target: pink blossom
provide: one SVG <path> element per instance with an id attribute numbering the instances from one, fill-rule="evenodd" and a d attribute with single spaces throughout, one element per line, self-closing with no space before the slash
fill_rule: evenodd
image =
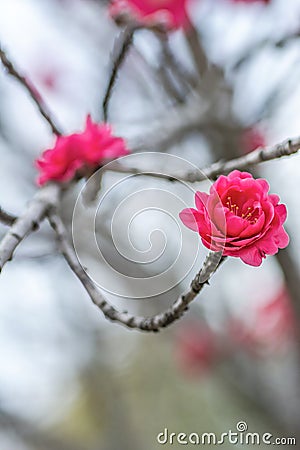
<path id="1" fill-rule="evenodd" d="M 286 287 L 282 287 L 267 303 L 260 304 L 256 306 L 252 306 L 253 312 L 242 318 L 234 318 L 230 324 L 230 333 L 235 343 L 243 347 L 252 354 L 258 356 L 262 353 L 278 351 L 281 348 L 294 341 L 297 336 L 297 326 L 290 297 Z"/>
<path id="2" fill-rule="evenodd" d="M 179 330 L 176 336 L 175 357 L 181 370 L 187 375 L 190 376 L 196 375 L 198 376 L 210 370 L 218 356 L 218 352 L 215 334 L 204 321 L 188 320 Z"/>
<path id="3" fill-rule="evenodd" d="M 61 136 L 57 137 L 54 147 L 50 149 L 45 150 L 40 158 L 36 161 L 36 165 L 40 172 L 38 184 L 42 185 L 49 181 L 55 181 L 66 182 L 71 180 L 78 172 L 88 168 L 94 168 L 108 161 L 128 154 L 129 152 L 126 147 L 125 141 L 121 138 L 113 136 L 110 125 L 93 123 L 89 115 L 86 120 L 86 126 L 84 131 L 80 133 L 76 133 L 66 136 Z"/>
<path id="4" fill-rule="evenodd" d="M 86 129 L 81 135 L 82 144 L 81 157 L 85 163 L 93 165 L 99 165 L 99 162 L 108 161 L 118 157 L 127 155 L 129 153 L 126 147 L 124 139 L 113 135 L 111 127 L 107 124 L 103 123 L 101 124 L 93 123 L 90 116 L 88 116 L 86 122 Z"/>
<path id="5" fill-rule="evenodd" d="M 246 129 L 242 135 L 241 140 L 242 153 L 246 154 L 255 150 L 260 147 L 264 147 L 266 145 L 266 141 L 264 136 L 261 131 L 257 128 L 256 127 L 252 127 L 247 129 Z"/>
<path id="6" fill-rule="evenodd" d="M 154 26 L 159 24 L 164 25 L 169 29 L 174 29 L 187 26 L 189 22 L 187 15 L 186 8 L 187 0 L 112 0 L 112 2 L 109 10 L 112 17 L 115 18 L 125 13 L 127 13 L 135 19 L 136 21 L 145 26 Z"/>
<path id="7" fill-rule="evenodd" d="M 247 264 L 254 266 L 259 266 L 267 255 L 273 255 L 277 253 L 279 248 L 285 248 L 289 242 L 289 238 L 283 226 L 287 216 L 287 211 L 285 205 L 279 203 L 279 196 L 275 194 L 268 194 L 269 186 L 265 179 L 254 179 L 250 173 L 235 170 L 227 176 L 220 176 L 212 186 L 209 194 L 202 192 L 197 192 L 195 196 L 196 209 L 192 208 L 184 209 L 180 214 L 181 221 L 189 228 L 199 233 L 203 244 L 208 248 L 214 251 L 222 251 L 225 256 L 239 257 Z"/>
<path id="8" fill-rule="evenodd" d="M 256 340 L 256 341 L 269 343 L 278 344 L 284 340 L 289 340 L 294 337 L 297 329 L 291 301 L 289 294 L 286 288 L 284 287 L 266 304 L 259 307 L 256 313 L 256 326 L 254 327 L 253 334 Z"/>

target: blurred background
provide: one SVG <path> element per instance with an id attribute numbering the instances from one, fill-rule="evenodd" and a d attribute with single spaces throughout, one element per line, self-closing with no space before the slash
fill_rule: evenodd
<path id="1" fill-rule="evenodd" d="M 299 208 L 300 168 L 299 155 L 263 164 L 252 172 L 266 178 L 288 208 L 287 228 L 291 238 L 290 246 L 274 257 L 268 257 L 260 268 L 253 268 L 232 257 L 224 264 L 182 320 L 158 334 L 142 334 L 107 322 L 90 301 L 82 287 L 59 254 L 54 236 L 46 223 L 22 244 L 0 277 L 0 450 L 7 450 L 118 450 L 146 450 L 160 448 L 155 437 L 166 428 L 173 432 L 226 432 L 242 420 L 247 422 L 249 431 L 299 437 L 300 409 L 300 335 Z M 192 165 L 203 167 L 219 159 L 228 159 L 299 134 L 300 70 L 300 0 L 272 0 L 268 3 L 221 0 L 195 0 L 190 2 L 190 13 L 198 36 L 187 39 L 182 30 L 174 31 L 166 44 L 149 30 L 139 30 L 120 73 L 110 106 L 109 117 L 116 133 L 125 137 L 135 151 L 161 152 L 144 157 L 143 163 L 160 170 L 170 163 L 175 170 Z M 199 246 L 198 237 L 180 225 L 175 212 L 193 203 L 193 190 L 208 190 L 209 182 L 189 186 L 143 177 L 129 178 L 108 172 L 102 181 L 103 195 L 101 207 L 85 203 L 80 192 L 84 185 L 80 183 L 64 196 L 63 219 L 70 230 L 74 211 L 74 240 L 78 254 L 93 271 L 93 276 L 115 305 L 139 314 L 153 314 L 166 308 L 188 285 L 207 253 Z M 82 129 L 86 115 L 90 112 L 95 120 L 102 120 L 101 104 L 111 69 L 111 53 L 120 30 L 108 15 L 107 2 L 97 0 L 0 0 L 0 41 L 11 58 L 36 86 L 66 133 Z M 1 158 L 0 205 L 18 216 L 36 190 L 34 160 L 44 149 L 53 146 L 54 139 L 23 88 L 0 69 L 0 150 Z M 196 74 L 200 47 L 209 62 L 209 68 L 202 78 Z M 99 262 L 88 225 L 95 216 L 97 241 L 104 258 Z M 133 224 L 132 242 L 128 241 L 127 227 L 136 213 L 139 219 Z M 165 272 L 161 285 L 152 276 Z M 165 448 L 181 447 L 177 444 L 166 444 Z M 138 265 L 136 253 L 144 258 Z M 0 237 L 6 228 L 0 224 Z M 118 252 L 113 248 L 118 238 Z M 125 201 L 125 210 L 118 208 Z M 136 287 L 137 278 L 143 282 Z"/>

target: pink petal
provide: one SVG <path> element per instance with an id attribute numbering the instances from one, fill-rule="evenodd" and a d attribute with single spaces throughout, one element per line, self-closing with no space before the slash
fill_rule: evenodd
<path id="1" fill-rule="evenodd" d="M 207 204 L 208 198 L 209 198 L 208 194 L 204 193 L 205 192 L 201 192 L 197 191 L 195 195 L 195 204 L 197 209 L 201 211 L 202 209 L 203 211 L 203 206 L 206 206 Z"/>
<path id="2" fill-rule="evenodd" d="M 254 245 L 252 248 L 246 250 L 241 254 L 239 256 L 243 262 L 249 265 L 257 267 L 261 265 L 262 261 L 262 260 L 265 256 L 262 254 L 260 252 Z"/>
<path id="3" fill-rule="evenodd" d="M 287 217 L 287 209 L 285 205 L 284 204 L 280 204 L 280 205 L 275 206 L 275 212 L 278 216 L 281 224 L 283 224 L 285 221 Z"/>
<path id="4" fill-rule="evenodd" d="M 280 197 L 278 195 L 274 194 L 270 194 L 269 193 L 268 198 L 272 203 L 275 206 L 279 203 L 280 199 Z"/>
<path id="5" fill-rule="evenodd" d="M 276 243 L 280 249 L 282 249 L 288 246 L 289 242 L 289 237 L 287 233 L 283 227 L 281 227 L 279 231 L 277 236 L 276 237 Z"/>
<path id="6" fill-rule="evenodd" d="M 192 208 L 186 208 L 179 213 L 179 216 L 184 225 L 190 229 L 194 231 L 198 232 L 198 225 L 197 218 L 199 213 L 198 212 L 198 211 Z"/>
<path id="7" fill-rule="evenodd" d="M 228 179 L 230 180 L 234 180 L 236 178 L 244 179 L 247 178 L 253 178 L 251 174 L 247 172 L 242 172 L 238 170 L 234 170 L 228 175 Z"/>
<path id="8" fill-rule="evenodd" d="M 229 236 L 235 236 L 240 235 L 240 233 L 244 230 L 247 225 L 245 220 L 240 217 L 235 215 L 231 212 L 226 213 L 226 223 L 227 227 L 226 234 Z"/>

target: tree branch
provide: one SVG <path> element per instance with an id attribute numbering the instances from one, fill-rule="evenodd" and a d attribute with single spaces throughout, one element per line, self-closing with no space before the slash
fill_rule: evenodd
<path id="1" fill-rule="evenodd" d="M 108 111 L 109 103 L 112 93 L 114 87 L 116 82 L 119 71 L 130 48 L 133 40 L 134 33 L 137 29 L 137 25 L 133 24 L 127 26 L 125 30 L 120 33 L 114 44 L 112 55 L 112 67 L 111 74 L 105 93 L 102 106 L 103 110 L 103 116 L 105 123 L 108 118 Z"/>
<path id="2" fill-rule="evenodd" d="M 18 218 L 14 222 L 0 243 L 0 272 L 6 263 L 11 260 L 14 252 L 17 247 L 28 234 L 38 229 L 40 223 L 42 222 L 50 208 L 56 205 L 59 199 L 59 195 L 61 191 L 61 187 L 56 184 L 49 184 L 37 192 L 22 215 Z"/>
<path id="3" fill-rule="evenodd" d="M 7 70 L 8 73 L 22 84 L 29 94 L 31 98 L 37 106 L 39 111 L 44 118 L 50 126 L 52 131 L 56 135 L 61 135 L 60 129 L 51 116 L 49 111 L 40 94 L 37 90 L 28 79 L 19 72 L 19 71 L 9 58 L 3 49 L 0 41 L 0 59 L 3 65 Z"/>
<path id="4" fill-rule="evenodd" d="M 132 152 L 149 151 L 149 150 L 162 151 L 180 140 L 188 133 L 194 131 L 204 132 L 208 129 L 213 127 L 218 124 L 209 114 L 207 103 L 202 101 L 201 97 L 195 93 L 189 96 L 186 102 L 168 110 L 166 115 L 162 117 L 158 116 L 152 124 L 148 124 L 141 132 L 139 136 L 128 139 L 130 148 Z"/>
<path id="5" fill-rule="evenodd" d="M 208 284 L 210 278 L 215 271 L 225 259 L 219 252 L 210 252 L 207 257 L 201 269 L 192 282 L 189 291 L 185 294 L 181 295 L 167 310 L 151 317 L 147 317 L 135 316 L 129 313 L 119 311 L 108 302 L 100 291 L 96 287 L 86 272 L 79 263 L 75 252 L 72 246 L 68 241 L 65 227 L 60 217 L 52 211 L 50 211 L 49 218 L 50 223 L 57 235 L 61 251 L 69 266 L 76 275 L 89 295 L 94 304 L 100 309 L 108 320 L 122 324 L 129 328 L 141 331 L 154 332 L 158 332 L 161 328 L 165 328 L 183 316 L 188 309 L 189 305 L 201 291 L 206 284 Z"/>
<path id="6" fill-rule="evenodd" d="M 278 39 L 279 40 L 272 41 L 268 39 L 263 40 L 257 43 L 246 51 L 244 55 L 243 55 L 234 63 L 233 70 L 237 70 L 241 68 L 242 65 L 248 61 L 254 56 L 261 50 L 268 45 L 279 49 L 283 48 L 292 41 L 300 38 L 300 29 L 294 32 L 283 37 Z"/>
<path id="7" fill-rule="evenodd" d="M 174 77 L 184 90 L 184 96 L 186 96 L 189 90 L 197 85 L 197 79 L 190 73 L 189 73 L 187 69 L 183 68 L 181 62 L 177 60 L 170 46 L 169 37 L 168 33 L 157 33 L 161 44 L 162 51 L 163 67 L 169 68 Z"/>
<path id="8" fill-rule="evenodd" d="M 214 179 L 223 174 L 227 174 L 235 169 L 244 170 L 251 166 L 264 162 L 280 158 L 284 156 L 289 156 L 296 153 L 300 150 L 300 137 L 292 139 L 289 139 L 271 147 L 261 147 L 250 153 L 241 157 L 235 158 L 231 160 L 223 162 L 223 161 L 217 162 L 207 167 L 208 168 L 199 169 L 181 174 L 168 172 L 170 173 L 147 172 L 142 170 L 137 167 L 127 167 L 119 161 L 115 161 L 109 164 L 104 170 L 137 175 L 143 175 L 158 178 L 162 178 L 171 181 L 183 181 L 192 183 L 206 180 L 207 178 Z"/>
<path id="9" fill-rule="evenodd" d="M 207 168 L 202 169 L 204 176 L 202 177 L 195 173 L 193 179 L 193 173 L 188 177 L 191 182 L 201 181 L 207 177 L 208 178 L 216 179 L 219 175 L 226 174 L 235 169 L 244 170 L 251 166 L 264 162 L 280 158 L 284 156 L 289 156 L 298 152 L 300 148 L 300 137 L 289 139 L 270 147 L 261 147 L 244 156 L 223 162 L 218 162 L 213 164 Z"/>
<path id="10" fill-rule="evenodd" d="M 189 22 L 185 32 L 185 36 L 194 62 L 195 67 L 199 76 L 202 77 L 207 70 L 209 65 L 209 62 L 207 58 L 206 53 L 202 46 L 197 29 L 195 27 L 192 22 Z"/>

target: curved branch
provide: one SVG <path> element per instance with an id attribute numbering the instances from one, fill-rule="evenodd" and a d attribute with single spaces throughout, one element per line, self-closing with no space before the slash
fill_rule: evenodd
<path id="1" fill-rule="evenodd" d="M 61 251 L 69 266 L 76 275 L 89 295 L 94 304 L 100 309 L 108 320 L 122 324 L 129 328 L 141 331 L 154 332 L 158 332 L 161 328 L 165 328 L 177 320 L 181 318 L 188 309 L 189 305 L 202 290 L 216 270 L 225 259 L 220 252 L 210 252 L 207 257 L 201 269 L 192 282 L 189 291 L 181 296 L 165 311 L 150 317 L 146 317 L 136 316 L 126 312 L 119 311 L 108 302 L 103 295 L 97 288 L 80 264 L 72 246 L 68 241 L 65 227 L 60 217 L 55 213 L 50 211 L 49 218 L 50 223 L 57 235 Z"/>

